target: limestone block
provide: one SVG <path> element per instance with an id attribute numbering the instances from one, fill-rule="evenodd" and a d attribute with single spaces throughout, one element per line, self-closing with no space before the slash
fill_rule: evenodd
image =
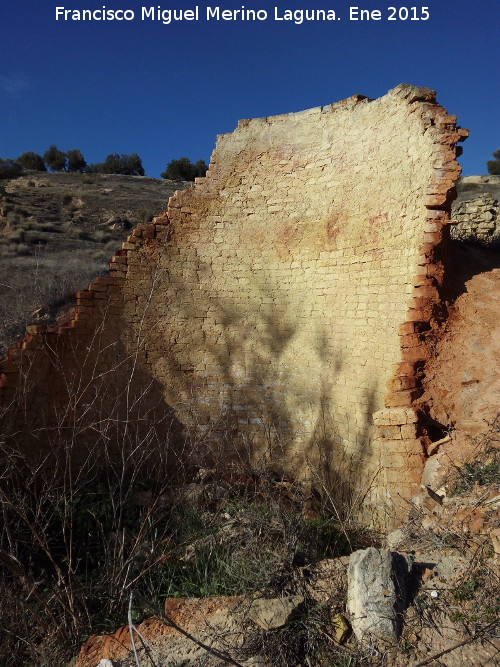
<path id="1" fill-rule="evenodd" d="M 353 630 L 359 641 L 368 641 L 373 638 L 391 642 L 396 641 L 401 631 L 402 617 L 406 602 L 406 593 L 405 580 L 409 567 L 407 560 L 402 556 L 387 550 L 381 550 L 372 547 L 357 551 L 350 555 L 348 574 L 348 598 L 347 605 Z"/>

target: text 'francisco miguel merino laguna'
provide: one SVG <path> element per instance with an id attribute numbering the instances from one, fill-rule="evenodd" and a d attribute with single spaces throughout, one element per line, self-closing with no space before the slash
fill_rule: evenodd
<path id="1" fill-rule="evenodd" d="M 107 9 L 105 5 L 98 9 L 70 9 L 59 6 L 56 10 L 56 20 L 69 21 L 132 21 L 138 18 L 143 21 L 156 21 L 167 25 L 177 21 L 265 21 L 271 18 L 277 21 L 292 21 L 297 24 L 307 21 L 337 21 L 337 13 L 332 9 L 325 10 L 321 9 L 290 10 L 274 7 L 274 15 L 263 9 L 248 9 L 243 6 L 238 9 L 223 9 L 219 6 L 195 7 L 191 9 L 164 9 L 160 6 L 142 7 L 138 10 L 126 9 Z"/>
<path id="2" fill-rule="evenodd" d="M 164 9 L 160 6 L 141 7 L 140 10 L 124 9 L 107 9 L 104 5 L 97 9 L 70 9 L 60 6 L 56 8 L 55 21 L 133 21 L 140 18 L 141 21 L 153 21 L 168 25 L 178 21 L 266 21 L 270 19 L 276 21 L 291 21 L 298 25 L 308 21 L 334 21 L 342 19 L 338 12 L 333 9 L 286 9 L 275 7 L 273 13 L 263 9 L 248 9 L 243 5 L 238 9 L 222 9 L 218 6 L 212 6 L 202 7 L 196 6 L 191 9 Z M 356 6 L 350 6 L 342 9 L 346 12 L 345 18 L 350 21 L 378 21 L 382 20 L 393 21 L 426 21 L 430 18 L 429 7 L 390 6 L 383 9 L 366 9 Z"/>

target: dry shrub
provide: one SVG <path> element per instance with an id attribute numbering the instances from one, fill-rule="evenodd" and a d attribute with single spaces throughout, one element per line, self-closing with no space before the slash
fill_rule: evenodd
<path id="1" fill-rule="evenodd" d="M 2 576 L 0 664 L 31 664 L 43 667 L 62 667 L 88 635 L 109 631 L 127 623 L 128 603 L 134 591 L 133 621 L 161 611 L 166 596 L 246 595 L 258 590 L 265 596 L 279 596 L 302 591 L 302 571 L 321 558 L 335 558 L 372 543 L 374 538 L 356 524 L 356 504 L 363 495 L 354 495 L 335 477 L 317 476 L 312 486 L 302 486 L 270 469 L 268 462 L 255 463 L 251 444 L 236 447 L 233 430 L 220 428 L 204 431 L 184 429 L 183 434 L 154 381 L 140 381 L 134 354 L 104 374 L 93 375 L 82 392 L 83 374 L 66 383 L 68 395 L 57 425 L 44 427 L 26 425 L 24 433 L 9 427 L 9 415 L 31 400 L 27 388 L 0 416 L 0 572 Z M 321 625 L 321 611 L 307 602 L 296 625 L 279 634 L 283 641 L 276 645 L 275 664 L 294 664 L 286 643 L 297 647 L 297 656 L 325 649 L 317 630 Z M 54 281 L 37 285 L 37 263 L 33 278 L 38 293 L 57 301 L 68 290 L 68 283 L 60 284 L 54 269 Z M 33 279 L 30 275 L 16 301 L 33 298 Z M 73 278 L 85 284 L 84 265 L 73 265 Z M 51 363 L 56 370 L 67 366 L 54 349 Z M 269 450 L 279 457 L 280 442 L 278 433 Z M 81 358 L 75 357 L 74 370 L 81 367 Z"/>
<path id="2" fill-rule="evenodd" d="M 54 667 L 65 665 L 88 635 L 107 632 L 127 623 L 127 608 L 132 590 L 134 595 L 133 621 L 161 611 L 165 597 L 249 594 L 259 589 L 264 596 L 280 596 L 303 590 L 299 572 L 319 559 L 344 555 L 368 542 L 366 532 L 356 532 L 354 520 L 342 523 L 342 508 L 334 507 L 333 492 L 311 499 L 304 488 L 266 468 L 256 470 L 245 461 L 224 466 L 222 459 L 211 470 L 196 465 L 196 453 L 203 449 L 203 441 L 180 440 L 172 414 L 150 386 L 138 389 L 133 370 L 122 385 L 108 376 L 105 383 L 98 383 L 92 411 L 75 392 L 67 398 L 67 415 L 61 415 L 61 425 L 43 432 L 44 445 L 35 452 L 27 449 L 25 439 L 33 434 L 9 431 L 8 413 L 2 422 L 0 454 L 2 469 L 0 480 L 0 566 L 3 590 L 0 599 L 0 663 L 8 666 L 20 663 Z M 309 605 L 305 620 L 287 631 L 296 635 L 300 654 L 308 647 L 324 648 L 312 620 L 319 612 Z M 128 389 L 134 386 L 133 408 L 124 413 L 122 403 Z M 283 656 L 275 664 L 293 664 L 284 645 L 287 633 L 280 634 Z M 78 417 L 85 407 L 93 420 L 83 426 Z M 230 446 L 231 433 L 222 434 L 221 452 Z"/>

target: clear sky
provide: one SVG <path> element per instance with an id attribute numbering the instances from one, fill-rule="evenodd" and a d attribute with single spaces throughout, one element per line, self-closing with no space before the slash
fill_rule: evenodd
<path id="1" fill-rule="evenodd" d="M 436 88 L 439 102 L 458 117 L 458 123 L 472 131 L 460 160 L 464 175 L 486 173 L 485 163 L 500 146 L 500 0 L 424 0 L 425 4 L 346 0 L 317 1 L 249 0 L 244 4 L 229 0 L 220 5 L 179 0 L 153 5 L 132 0 L 37 0 L 0 0 L 0 157 L 15 157 L 27 150 L 43 153 L 53 142 L 62 150 L 80 148 L 88 162 L 102 161 L 108 153 L 139 153 L 148 176 L 158 177 L 170 159 L 186 155 L 194 161 L 200 158 L 208 160 L 217 134 L 233 130 L 238 119 L 273 115 L 328 104 L 358 93 L 377 98 L 401 82 Z M 100 10 L 104 5 L 106 9 L 134 11 L 133 21 L 56 21 L 56 8 Z M 141 7 L 191 11 L 198 5 L 199 21 L 180 20 L 167 24 L 148 18 L 141 20 Z M 258 9 L 269 14 L 265 21 L 206 19 L 206 6 L 228 10 Z M 334 9 L 336 21 L 275 21 L 275 6 L 279 18 L 288 10 Z M 350 6 L 381 11 L 382 20 L 350 21 Z M 423 19 L 427 6 L 428 20 L 389 20 L 388 6 L 415 8 L 408 16 Z"/>

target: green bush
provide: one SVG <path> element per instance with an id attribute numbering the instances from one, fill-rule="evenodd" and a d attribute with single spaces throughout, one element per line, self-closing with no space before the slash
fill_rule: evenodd
<path id="1" fill-rule="evenodd" d="M 67 170 L 70 172 L 78 172 L 83 173 L 87 165 L 83 155 L 80 150 L 76 149 L 72 149 L 67 152 Z"/>
<path id="2" fill-rule="evenodd" d="M 489 484 L 500 484 L 500 456 L 497 449 L 491 452 L 491 457 L 483 462 L 478 460 L 465 463 L 457 470 L 458 475 L 451 492 L 457 495 L 465 493 L 472 489 L 475 484 L 482 486 Z"/>
<path id="3" fill-rule="evenodd" d="M 130 155 L 114 153 L 107 156 L 104 162 L 88 165 L 86 169 L 87 173 L 119 174 L 124 175 L 144 176 L 145 174 L 141 159 L 136 152 Z"/>

